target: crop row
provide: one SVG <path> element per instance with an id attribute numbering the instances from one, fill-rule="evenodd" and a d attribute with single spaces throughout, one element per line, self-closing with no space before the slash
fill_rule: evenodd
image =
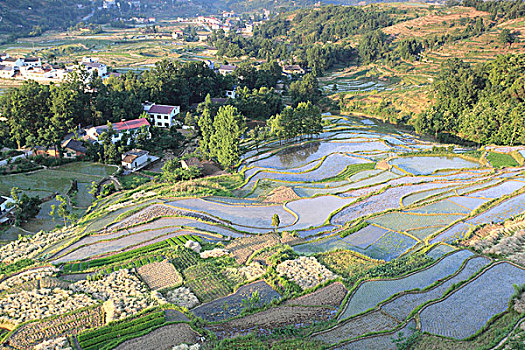
<path id="1" fill-rule="evenodd" d="M 105 349 L 110 349 L 127 339 L 134 337 L 138 333 L 156 328 L 166 322 L 164 311 L 157 311 L 141 317 L 135 318 L 130 320 L 126 319 L 121 322 L 116 322 L 95 330 L 86 332 L 79 335 L 78 338 L 79 343 L 82 349 L 86 350 Z"/>
<path id="2" fill-rule="evenodd" d="M 82 271 L 93 268 L 105 266 L 129 260 L 150 253 L 159 251 L 169 247 L 175 247 L 184 245 L 187 240 L 194 240 L 200 243 L 201 238 L 197 236 L 187 235 L 182 236 L 178 236 L 140 248 L 125 252 L 116 254 L 110 256 L 83 262 L 66 264 L 63 268 L 65 273 Z"/>

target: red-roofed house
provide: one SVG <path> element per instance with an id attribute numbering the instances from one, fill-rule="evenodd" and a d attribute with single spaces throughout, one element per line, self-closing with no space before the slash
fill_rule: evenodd
<path id="1" fill-rule="evenodd" d="M 176 120 L 174 117 L 180 113 L 180 106 L 161 105 L 146 103 L 143 105 L 144 109 L 149 115 L 152 122 L 154 126 L 158 127 L 169 128 L 175 125 L 180 127 L 182 124 L 180 120 Z"/>
<path id="2" fill-rule="evenodd" d="M 148 138 L 152 137 L 149 132 L 150 124 L 146 118 L 141 118 L 133 120 L 124 121 L 112 124 L 113 129 L 115 133 L 112 138 L 113 143 L 120 141 L 125 134 L 129 135 L 131 139 L 132 138 L 141 131 L 143 127 L 147 130 Z M 106 124 L 101 126 L 93 127 L 86 130 L 86 138 L 91 140 L 95 142 L 101 143 L 100 139 L 100 135 L 108 130 L 108 126 Z"/>

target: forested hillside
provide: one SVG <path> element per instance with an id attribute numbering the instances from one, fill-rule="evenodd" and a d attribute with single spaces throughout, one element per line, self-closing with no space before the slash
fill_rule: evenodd
<path id="1" fill-rule="evenodd" d="M 0 34 L 9 34 L 17 36 L 30 35 L 36 35 L 40 34 L 42 30 L 64 28 L 76 23 L 84 17 L 90 14 L 95 3 L 88 0 L 4 0 L 0 2 Z"/>

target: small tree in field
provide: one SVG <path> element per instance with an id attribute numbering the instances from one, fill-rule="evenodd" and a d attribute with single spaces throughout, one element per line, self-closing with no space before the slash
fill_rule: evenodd
<path id="1" fill-rule="evenodd" d="M 277 232 L 277 229 L 280 224 L 280 219 L 278 215 L 279 214 L 274 214 L 272 218 L 272 225 L 274 228 L 275 232 Z"/>

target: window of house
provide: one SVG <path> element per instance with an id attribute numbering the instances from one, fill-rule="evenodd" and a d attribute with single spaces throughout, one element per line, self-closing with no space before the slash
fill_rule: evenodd
<path id="1" fill-rule="evenodd" d="M 169 123 L 165 123 L 165 127 L 169 127 Z"/>
<path id="2" fill-rule="evenodd" d="M 165 119 L 168 119 L 169 117 L 167 115 L 163 118 Z"/>

